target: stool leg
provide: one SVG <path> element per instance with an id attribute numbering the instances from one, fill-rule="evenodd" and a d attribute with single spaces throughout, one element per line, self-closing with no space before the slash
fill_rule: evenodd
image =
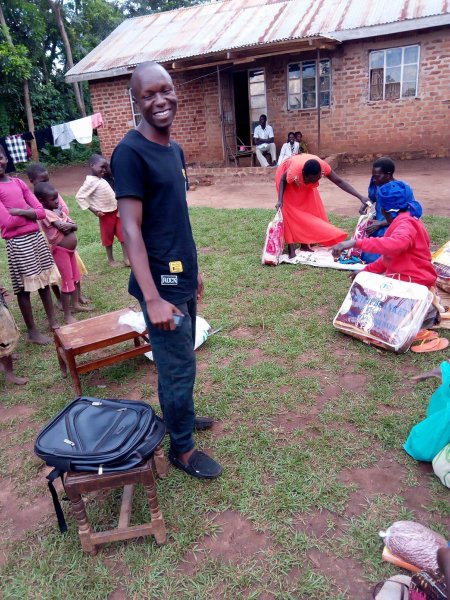
<path id="1" fill-rule="evenodd" d="M 158 446 L 155 450 L 153 456 L 156 471 L 156 475 L 163 480 L 167 475 L 168 469 L 168 462 L 165 457 L 164 452 L 161 446 Z"/>
<path id="2" fill-rule="evenodd" d="M 154 479 L 151 471 L 148 471 L 147 480 L 144 485 L 146 491 L 147 499 L 150 511 L 153 534 L 158 545 L 163 545 L 166 541 L 166 526 L 159 506 Z"/>
<path id="3" fill-rule="evenodd" d="M 76 365 L 75 358 L 70 350 L 66 351 L 67 365 L 72 378 L 76 394 L 80 396 L 82 395 L 81 384 L 78 373 Z"/>
<path id="4" fill-rule="evenodd" d="M 85 505 L 81 495 L 76 495 L 78 496 L 69 497 L 74 515 L 78 525 L 78 530 L 82 547 L 84 551 L 93 556 L 97 554 L 97 549 L 91 540 L 91 534 L 92 532 L 87 517 L 85 509 Z"/>

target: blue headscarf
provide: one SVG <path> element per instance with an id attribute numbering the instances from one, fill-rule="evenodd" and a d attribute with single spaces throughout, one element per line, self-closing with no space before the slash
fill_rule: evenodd
<path id="1" fill-rule="evenodd" d="M 403 181 L 393 180 L 383 185 L 378 188 L 377 201 L 385 212 L 396 213 L 400 211 L 408 210 L 413 217 L 420 218 L 423 212 L 420 203 L 415 200 L 413 192 L 410 186 Z"/>

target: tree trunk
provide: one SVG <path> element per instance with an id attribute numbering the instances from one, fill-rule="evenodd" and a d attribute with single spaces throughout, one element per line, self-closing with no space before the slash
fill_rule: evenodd
<path id="1" fill-rule="evenodd" d="M 31 142 L 32 156 L 34 161 L 39 162 L 39 156 L 35 139 L 34 140 L 34 122 L 30 98 L 28 80 L 23 80 L 24 102 L 29 133 L 30 131 L 33 136 Z M 1 28 L 5 36 L 7 42 L 11 47 L 15 47 L 6 22 L 1 3 L 0 5 L 0 22 Z"/>
<path id="2" fill-rule="evenodd" d="M 66 54 L 67 63 L 70 69 L 74 66 L 70 42 L 65 27 L 60 4 L 54 0 L 48 0 L 51 7 L 54 13 L 64 46 Z M 82 86 L 77 83 L 79 82 L 73 82 L 73 87 L 77 105 L 82 118 L 86 116 L 86 112 L 82 90 Z"/>

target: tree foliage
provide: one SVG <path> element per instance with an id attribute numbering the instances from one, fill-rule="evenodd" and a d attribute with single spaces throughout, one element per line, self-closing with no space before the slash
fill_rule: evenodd
<path id="1" fill-rule="evenodd" d="M 26 120 L 23 102 L 23 79 L 29 80 L 31 100 L 36 129 L 77 118 L 79 114 L 72 86 L 65 83 L 64 74 L 67 70 L 67 57 L 55 16 L 48 0 L 0 0 L 6 22 L 13 44 L 8 43 L 6 32 L 0 26 L 0 136 L 26 131 Z M 174 9 L 201 3 L 203 0 L 56 0 L 60 7 L 75 63 L 83 58 L 126 18 Z M 87 111 L 90 109 L 86 84 L 83 88 Z"/>

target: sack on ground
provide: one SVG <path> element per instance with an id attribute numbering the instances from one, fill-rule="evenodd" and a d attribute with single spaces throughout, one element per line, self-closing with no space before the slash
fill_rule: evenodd
<path id="1" fill-rule="evenodd" d="M 2 294 L 0 294 L 0 358 L 11 355 L 17 345 L 19 338 L 19 331 L 15 322 L 5 302 Z"/>
<path id="2" fill-rule="evenodd" d="M 363 271 L 356 276 L 339 311 L 333 321 L 334 327 L 340 331 L 357 338 L 366 343 L 399 353 L 406 352 L 420 329 L 433 297 L 430 291 L 424 286 L 418 284 L 406 282 Z"/>
<path id="3" fill-rule="evenodd" d="M 432 262 L 435 269 L 437 273 L 437 286 L 450 293 L 450 241 L 446 242 L 442 247 L 432 254 Z"/>
<path id="4" fill-rule="evenodd" d="M 383 539 L 385 544 L 392 554 L 406 562 L 422 570 L 433 572 L 438 570 L 437 557 L 437 550 L 442 547 L 447 547 L 447 542 L 444 537 L 419 523 L 412 521 L 396 521 L 385 531 L 380 531 L 379 534 Z"/>
<path id="5" fill-rule="evenodd" d="M 268 225 L 265 242 L 262 255 L 262 264 L 275 266 L 278 265 L 279 259 L 283 251 L 284 243 L 284 237 L 283 218 L 281 209 L 279 209 L 274 218 Z"/>
<path id="6" fill-rule="evenodd" d="M 425 419 L 413 427 L 404 445 L 406 452 L 416 460 L 431 462 L 450 441 L 450 364 L 447 360 L 441 364 L 442 382 L 440 387 L 433 393 L 428 406 Z M 445 453 L 440 459 L 441 466 L 444 459 Z"/>

